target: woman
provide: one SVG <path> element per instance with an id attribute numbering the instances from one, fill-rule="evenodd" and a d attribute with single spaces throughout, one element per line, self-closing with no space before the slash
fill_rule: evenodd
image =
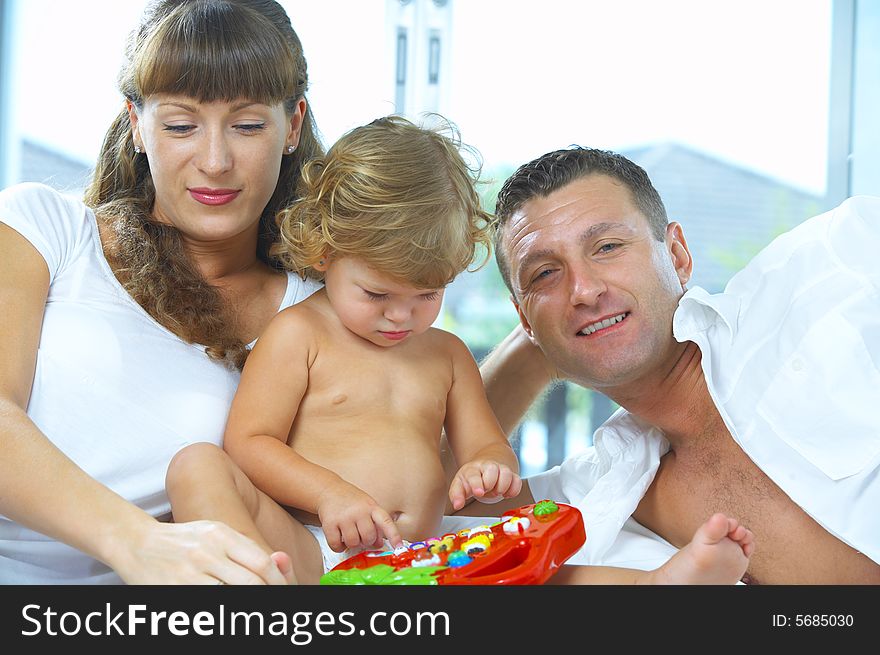
<path id="1" fill-rule="evenodd" d="M 214 521 L 173 524 L 163 482 L 170 459 L 185 445 L 196 442 L 220 443 L 226 417 L 247 350 L 277 310 L 307 297 L 318 285 L 284 273 L 268 254 L 277 234 L 273 217 L 292 198 L 302 162 L 321 152 L 305 97 L 307 75 L 300 43 L 282 7 L 269 0 L 165 0 L 151 4 L 129 42 L 120 85 L 126 104 L 108 132 L 85 204 L 39 185 L 19 185 L 0 194 L 0 357 L 0 583 L 284 583 L 290 580 L 290 561 Z"/>

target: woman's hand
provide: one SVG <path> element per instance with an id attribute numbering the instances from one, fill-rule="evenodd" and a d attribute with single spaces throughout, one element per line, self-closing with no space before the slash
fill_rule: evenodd
<path id="1" fill-rule="evenodd" d="M 127 584 L 223 584 L 235 585 L 289 584 L 294 581 L 290 559 L 282 554 L 269 555 L 252 540 L 222 523 L 214 521 L 197 521 L 182 523 L 162 523 L 154 520 L 137 538 L 128 540 L 129 548 L 121 551 L 108 563 Z"/>

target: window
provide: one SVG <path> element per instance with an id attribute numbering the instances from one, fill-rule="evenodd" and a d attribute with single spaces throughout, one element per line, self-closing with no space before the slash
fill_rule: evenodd
<path id="1" fill-rule="evenodd" d="M 682 223 L 696 262 L 694 283 L 715 292 L 773 236 L 854 193 L 880 194 L 880 143 L 873 119 L 880 111 L 880 7 L 864 0 L 744 0 L 734 3 L 628 1 L 623 3 L 546 1 L 539 10 L 528 0 L 365 2 L 283 0 L 304 44 L 311 81 L 309 100 L 327 144 L 348 129 L 397 110 L 417 119 L 422 108 L 406 106 L 407 84 L 448 85 L 448 96 L 438 95 L 439 111 L 460 126 L 463 140 L 481 151 L 487 183 L 481 190 L 490 210 L 500 184 L 518 165 L 544 153 L 574 143 L 620 151 L 648 170 L 673 219 Z M 107 126 L 122 104 L 114 83 L 125 39 L 146 2 L 142 0 L 102 3 L 100 25 L 83 5 L 62 0 L 0 0 L 0 84 L 0 142 L 5 158 L 16 152 L 17 161 L 0 169 L 3 185 L 34 178 L 75 190 L 86 179 Z M 615 407 L 608 399 L 575 386 L 560 386 L 536 404 L 518 439 L 525 474 L 541 470 L 590 443 L 591 432 Z M 461 336 L 480 357 L 518 322 L 493 262 L 477 272 L 460 276 L 448 291 L 442 325 Z M 414 20 L 416 10 L 421 17 L 446 16 L 450 30 Z M 407 66 L 426 64 L 428 75 L 407 76 Z M 77 33 L 77 44 L 60 54 L 51 44 L 66 44 Z M 441 46 L 449 64 L 440 77 Z M 406 12 L 410 22 L 401 22 L 389 12 Z"/>
<path id="2" fill-rule="evenodd" d="M 396 84 L 395 107 L 395 111 L 402 114 L 405 113 L 406 86 L 407 76 L 407 33 L 405 29 L 401 28 L 397 34 L 396 61 L 396 74 L 395 78 Z"/>
<path id="3" fill-rule="evenodd" d="M 428 79 L 428 84 L 435 85 L 439 82 L 440 68 L 440 57 L 441 39 L 438 33 L 434 32 L 430 35 L 429 46 L 429 56 Z"/>

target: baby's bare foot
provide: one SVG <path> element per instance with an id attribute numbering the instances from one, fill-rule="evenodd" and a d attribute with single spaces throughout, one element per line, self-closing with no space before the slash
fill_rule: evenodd
<path id="1" fill-rule="evenodd" d="M 649 581 L 655 584 L 734 584 L 741 579 L 747 568 L 750 557 L 754 549 L 754 536 L 752 532 L 740 524 L 737 520 L 717 512 L 697 530 L 691 542 L 683 548 L 667 562 L 653 573 Z"/>
<path id="2" fill-rule="evenodd" d="M 269 555 L 281 573 L 285 578 L 289 584 L 297 584 L 296 576 L 294 574 L 292 561 L 289 555 L 282 551 L 277 551 Z"/>

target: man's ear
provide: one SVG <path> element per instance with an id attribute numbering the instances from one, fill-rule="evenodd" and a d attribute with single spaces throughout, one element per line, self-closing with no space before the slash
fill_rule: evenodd
<path id="1" fill-rule="evenodd" d="M 678 222 L 670 222 L 666 229 L 666 244 L 679 280 L 682 286 L 685 287 L 691 277 L 693 268 L 693 260 L 685 239 L 682 227 Z"/>
<path id="2" fill-rule="evenodd" d="M 530 324 L 520 306 L 515 299 L 513 295 L 509 296 L 509 297 L 517 312 L 521 325 L 532 343 L 537 346 L 538 345 L 536 341 Z"/>

